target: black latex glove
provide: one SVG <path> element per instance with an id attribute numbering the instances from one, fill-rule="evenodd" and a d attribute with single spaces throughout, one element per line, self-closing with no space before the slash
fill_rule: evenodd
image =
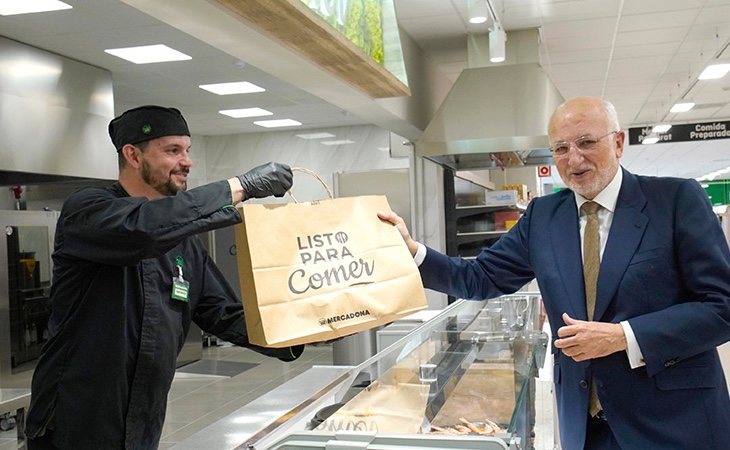
<path id="1" fill-rule="evenodd" d="M 288 165 L 272 162 L 259 166 L 237 177 L 240 181 L 245 193 L 246 199 L 253 198 L 262 198 L 270 196 L 281 197 L 291 188 L 293 180 L 293 175 L 291 169 Z"/>

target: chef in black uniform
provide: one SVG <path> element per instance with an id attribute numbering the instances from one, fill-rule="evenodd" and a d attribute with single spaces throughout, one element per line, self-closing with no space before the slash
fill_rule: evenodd
<path id="1" fill-rule="evenodd" d="M 177 109 L 157 106 L 143 106 L 125 112 L 109 123 L 109 133 L 119 155 L 119 180 L 107 188 L 85 188 L 66 199 L 57 224 L 51 297 L 52 311 L 48 326 L 50 338 L 44 346 L 32 379 L 32 398 L 27 417 L 26 431 L 30 449 L 157 449 L 165 417 L 167 397 L 176 368 L 176 358 L 185 341 L 192 320 L 205 331 L 224 340 L 288 362 L 295 359 L 303 352 L 303 346 L 271 350 L 248 343 L 242 304 L 196 236 L 202 232 L 240 223 L 242 219 L 234 205 L 247 199 L 283 195 L 292 185 L 292 171 L 285 164 L 267 163 L 239 176 L 187 190 L 187 179 L 192 163 L 190 156 L 191 139 L 186 121 Z"/>

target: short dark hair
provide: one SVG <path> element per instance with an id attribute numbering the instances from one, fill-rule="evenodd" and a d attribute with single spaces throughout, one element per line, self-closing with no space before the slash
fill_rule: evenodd
<path id="1" fill-rule="evenodd" d="M 121 170 L 121 168 L 126 166 L 126 160 L 122 151 L 117 151 L 118 157 L 118 166 Z M 138 148 L 144 153 L 147 149 L 149 145 L 150 141 L 151 140 L 146 140 L 148 141 L 143 141 L 136 144 L 131 144 Z"/>

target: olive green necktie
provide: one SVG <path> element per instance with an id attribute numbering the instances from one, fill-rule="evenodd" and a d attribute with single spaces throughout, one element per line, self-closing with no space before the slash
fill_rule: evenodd
<path id="1" fill-rule="evenodd" d="M 601 206 L 597 203 L 590 201 L 582 204 L 581 209 L 587 218 L 587 222 L 584 232 L 583 252 L 584 260 L 584 265 L 583 272 L 584 276 L 587 313 L 588 321 L 593 320 L 596 297 L 597 280 L 600 264 L 600 239 L 597 212 Z"/>
<path id="2" fill-rule="evenodd" d="M 600 239 L 597 212 L 601 207 L 598 203 L 590 201 L 583 204 L 581 207 L 582 212 L 586 215 L 587 221 L 584 232 L 583 249 L 584 264 L 583 271 L 584 275 L 587 316 L 589 321 L 593 320 L 595 306 L 598 274 L 600 266 Z M 594 416 L 602 409 L 597 394 L 595 386 L 595 380 L 592 380 L 590 389 L 589 410 L 590 415 Z"/>

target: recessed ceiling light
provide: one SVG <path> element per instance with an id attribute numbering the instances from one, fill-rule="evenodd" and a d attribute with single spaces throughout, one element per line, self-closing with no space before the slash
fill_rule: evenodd
<path id="1" fill-rule="evenodd" d="M 346 145 L 355 143 L 355 141 L 349 140 L 333 140 L 331 141 L 322 141 L 321 144 L 330 146 L 339 145 Z"/>
<path id="2" fill-rule="evenodd" d="M 699 76 L 698 79 L 702 80 L 719 79 L 724 77 L 730 70 L 730 63 L 720 63 L 716 64 L 708 65 Z"/>
<path id="3" fill-rule="evenodd" d="M 679 112 L 686 112 L 690 110 L 694 107 L 695 103 L 693 102 L 683 102 L 681 103 L 677 103 L 671 107 L 670 112 L 676 113 Z"/>
<path id="4" fill-rule="evenodd" d="M 25 0 L 21 1 L 17 0 L 0 0 L 0 15 L 6 16 L 30 13 L 34 13 L 70 9 L 73 7 L 61 1 L 53 0 Z"/>
<path id="5" fill-rule="evenodd" d="M 250 93 L 264 92 L 266 89 L 249 82 L 226 82 L 228 83 L 223 83 L 199 85 L 200 88 L 219 95 L 245 94 Z"/>
<path id="6" fill-rule="evenodd" d="M 192 59 L 190 56 L 180 52 L 162 44 L 153 45 L 112 49 L 106 49 L 105 52 L 118 57 L 132 62 L 136 64 L 142 64 L 171 61 L 189 60 Z"/>
<path id="7" fill-rule="evenodd" d="M 330 133 L 324 132 L 316 132 L 318 133 L 298 134 L 296 136 L 303 139 L 321 139 L 337 137 L 335 135 Z"/>
<path id="8" fill-rule="evenodd" d="M 673 126 L 670 124 L 656 124 L 658 125 L 654 125 L 652 129 L 652 133 L 665 133 Z"/>
<path id="9" fill-rule="evenodd" d="M 283 127 L 297 126 L 301 126 L 302 124 L 296 120 L 288 119 L 276 119 L 274 120 L 254 121 L 254 124 L 260 126 L 268 128 Z"/>
<path id="10" fill-rule="evenodd" d="M 243 108 L 241 109 L 237 109 L 223 110 L 217 111 L 221 114 L 236 118 L 256 117 L 273 115 L 273 113 L 267 110 L 260 108 Z"/>
<path id="11" fill-rule="evenodd" d="M 487 22 L 487 17 L 485 16 L 475 16 L 469 18 L 469 22 L 473 24 L 481 24 Z"/>

